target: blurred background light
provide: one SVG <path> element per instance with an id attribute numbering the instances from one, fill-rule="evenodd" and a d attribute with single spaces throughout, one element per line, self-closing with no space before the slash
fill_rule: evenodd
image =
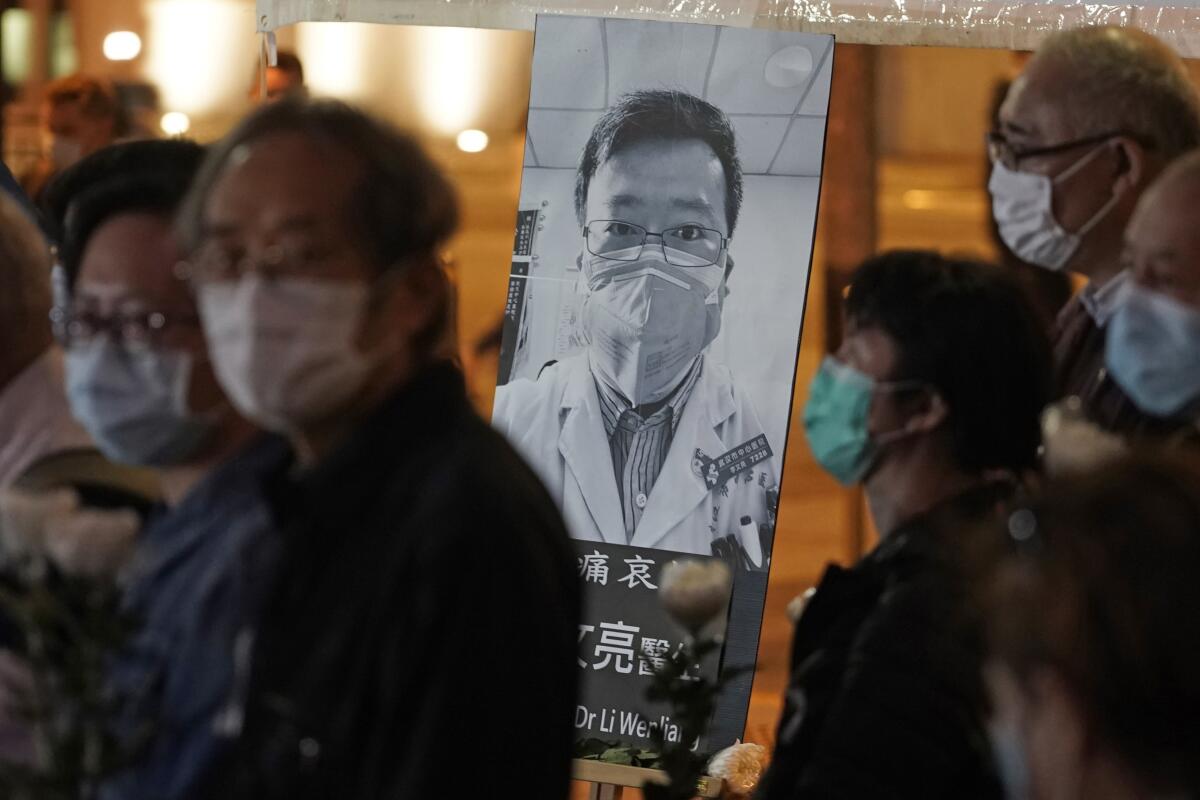
<path id="1" fill-rule="evenodd" d="M 34 19 L 31 13 L 26 9 L 9 8 L 0 15 L 0 69 L 5 83 L 16 85 L 24 83 L 28 78 L 32 64 L 32 51 L 34 27 Z"/>
<path id="2" fill-rule="evenodd" d="M 150 0 L 143 6 L 147 23 L 145 76 L 159 86 L 162 106 L 186 113 L 193 118 L 221 112 L 244 103 L 254 75 L 257 39 L 253 23 L 253 6 L 234 0 Z"/>
<path id="3" fill-rule="evenodd" d="M 477 129 L 468 129 L 460 132 L 457 137 L 456 142 L 459 149 L 465 152 L 472 153 L 482 152 L 488 146 L 489 138 L 485 132 Z"/>
<path id="4" fill-rule="evenodd" d="M 313 93 L 350 100 L 364 98 L 368 87 L 368 56 L 374 53 L 374 39 L 391 31 L 383 26 L 372 26 L 356 23 L 333 23 L 312 23 L 300 26 L 297 32 L 297 45 L 304 63 L 306 84 Z"/>
<path id="5" fill-rule="evenodd" d="M 449 136 L 479 123 L 485 93 L 491 84 L 488 73 L 494 65 L 492 54 L 494 39 L 487 30 L 456 28 L 427 28 L 422 30 L 417 49 L 421 78 L 418 87 L 419 104 L 423 116 L 434 131 Z"/>
<path id="6" fill-rule="evenodd" d="M 191 124 L 190 118 L 184 113 L 177 111 L 170 111 L 163 115 L 160 122 L 160 126 L 163 132 L 169 136 L 181 136 L 189 131 Z"/>
<path id="7" fill-rule="evenodd" d="M 140 54 L 142 46 L 141 38 L 135 33 L 131 31 L 113 31 L 106 36 L 103 42 L 103 52 L 106 58 L 112 61 L 130 61 L 134 59 Z"/>

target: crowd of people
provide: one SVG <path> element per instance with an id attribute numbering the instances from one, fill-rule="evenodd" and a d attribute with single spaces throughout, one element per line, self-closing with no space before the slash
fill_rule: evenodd
<path id="1" fill-rule="evenodd" d="M 30 486 L 66 488 L 97 508 L 137 494 L 135 474 L 157 488 L 138 505 L 138 531 L 116 567 L 122 610 L 139 623 L 106 668 L 105 683 L 125 701 L 108 725 L 119 741 L 145 741 L 94 789 L 102 799 L 471 797 L 495 791 L 565 798 L 573 749 L 580 586 L 560 507 L 506 439 L 472 411 L 454 352 L 452 291 L 441 252 L 460 222 L 452 185 L 414 139 L 345 104 L 303 98 L 291 82 L 214 146 L 178 140 L 117 142 L 107 97 L 78 82 L 49 99 L 55 139 L 45 171 L 0 198 L 0 543 L 5 561 L 21 551 L 10 528 L 39 527 L 42 542 L 60 505 L 31 501 Z M 803 421 L 811 454 L 840 483 L 863 486 L 880 543 L 854 566 L 830 566 L 797 616 L 784 709 L 760 798 L 1127 798 L 1200 796 L 1200 583 L 1200 468 L 1190 449 L 1200 432 L 1200 172 L 1200 96 L 1167 45 L 1131 28 L 1085 27 L 1050 35 L 1008 90 L 988 143 L 995 229 L 1016 259 L 1084 281 L 1050 330 L 1010 269 L 926 252 L 884 252 L 858 267 L 844 300 L 845 336 L 812 379 Z M 5 683 L 0 760 L 38 759 L 15 709 L 28 680 Z M 4 676 L 17 672 L 31 642 L 0 624 Z M 486 720 L 497 732 L 463 757 L 467 720 Z M 103 455 L 72 473 L 61 457 L 94 446 Z"/>

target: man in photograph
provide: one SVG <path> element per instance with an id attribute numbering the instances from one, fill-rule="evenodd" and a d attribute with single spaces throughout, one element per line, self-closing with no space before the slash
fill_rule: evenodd
<path id="1" fill-rule="evenodd" d="M 718 334 L 733 261 L 728 253 L 742 199 L 742 173 L 730 119 L 710 103 L 677 90 L 645 90 L 623 95 L 597 122 L 584 149 L 576 175 L 575 208 L 582 236 L 578 263 L 585 292 L 581 318 L 586 347 L 581 353 L 545 367 L 535 380 L 520 379 L 498 388 L 493 421 L 534 467 L 561 508 L 573 538 L 707 555 L 739 552 L 748 568 L 766 566 L 759 530 L 771 531 L 779 482 L 770 445 L 748 395 L 706 351 Z"/>

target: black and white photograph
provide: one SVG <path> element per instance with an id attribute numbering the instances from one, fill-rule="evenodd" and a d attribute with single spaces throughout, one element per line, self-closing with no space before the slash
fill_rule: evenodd
<path id="1" fill-rule="evenodd" d="M 833 37 L 691 24 L 542 16 L 537 26 L 525 158 L 493 423 L 531 464 L 564 514 L 570 534 L 580 540 L 735 558 L 749 570 L 765 570 L 769 562 L 815 224 L 832 64 Z"/>

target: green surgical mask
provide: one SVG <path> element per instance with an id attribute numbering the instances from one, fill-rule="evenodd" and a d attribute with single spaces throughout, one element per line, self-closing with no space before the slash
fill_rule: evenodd
<path id="1" fill-rule="evenodd" d="M 923 385 L 915 381 L 881 382 L 831 356 L 826 356 L 812 382 L 804 414 L 805 431 L 812 453 L 820 465 L 843 485 L 849 486 L 861 482 L 875 462 L 879 447 L 906 435 L 903 430 L 872 436 L 868 429 L 868 419 L 872 398 L 876 392 L 917 388 Z"/>

